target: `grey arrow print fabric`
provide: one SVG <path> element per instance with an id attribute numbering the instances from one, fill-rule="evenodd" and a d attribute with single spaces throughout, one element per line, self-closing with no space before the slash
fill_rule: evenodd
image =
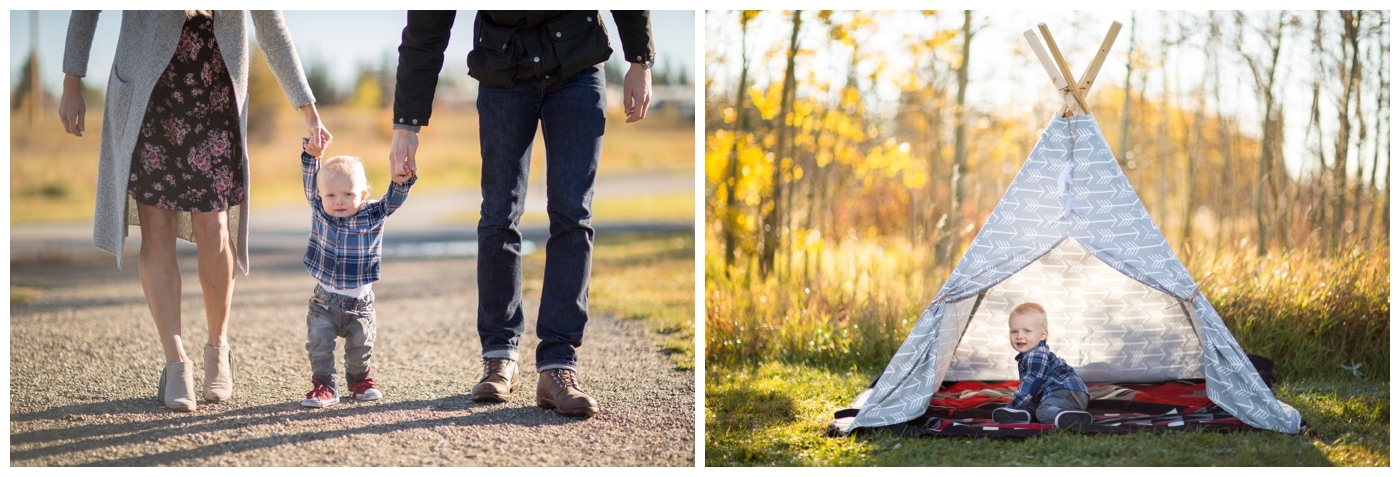
<path id="1" fill-rule="evenodd" d="M 1155 382 L 1174 379 L 1205 378 L 1208 395 L 1218 406 L 1254 427 L 1289 433 L 1300 432 L 1301 416 L 1295 409 L 1277 400 L 1261 379 L 1152 220 L 1114 158 L 1092 116 L 1055 117 L 933 302 L 926 308 L 874 387 L 861 395 L 860 409 L 851 427 L 877 427 L 906 422 L 922 415 L 939 384 L 946 380 L 1013 380 L 1018 378 L 1005 324 L 1012 308 L 1028 300 L 1042 304 L 1049 315 L 1049 346 L 1089 382 Z"/>

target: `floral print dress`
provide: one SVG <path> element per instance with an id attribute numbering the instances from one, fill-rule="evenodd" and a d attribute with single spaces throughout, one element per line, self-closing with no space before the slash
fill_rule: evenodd
<path id="1" fill-rule="evenodd" d="M 212 17 L 196 15 L 186 21 L 175 53 L 155 86 L 147 106 L 134 153 L 127 193 L 138 202 L 170 210 L 201 212 L 224 211 L 245 201 L 243 152 L 239 135 L 239 110 L 233 94 L 233 85 L 214 35 Z"/>

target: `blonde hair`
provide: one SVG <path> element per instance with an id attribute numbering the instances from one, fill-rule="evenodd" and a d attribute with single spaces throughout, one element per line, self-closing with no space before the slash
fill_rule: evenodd
<path id="1" fill-rule="evenodd" d="M 213 14 L 213 10 L 185 10 L 184 12 L 187 20 L 188 20 L 197 16 L 202 16 L 212 18 Z"/>
<path id="2" fill-rule="evenodd" d="M 1033 313 L 1038 314 L 1041 318 L 1041 325 L 1048 328 L 1048 315 L 1042 306 L 1033 302 L 1026 302 L 1019 305 L 1012 310 L 1009 316 L 1016 316 L 1022 314 L 1026 314 Z"/>
<path id="3" fill-rule="evenodd" d="M 363 187 L 357 187 L 357 190 L 369 190 L 370 184 L 365 173 L 363 162 L 360 158 L 352 156 L 345 156 L 334 156 L 321 161 L 320 173 L 318 173 L 318 182 L 320 175 L 329 172 L 335 174 L 340 174 L 350 178 L 353 183 Z"/>

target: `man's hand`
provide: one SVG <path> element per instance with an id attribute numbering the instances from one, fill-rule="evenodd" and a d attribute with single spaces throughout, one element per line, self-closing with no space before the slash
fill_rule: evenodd
<path id="1" fill-rule="evenodd" d="M 416 151 L 418 147 L 418 133 L 407 129 L 394 129 L 392 133 L 391 148 L 389 155 L 390 172 L 394 182 L 402 184 L 410 177 L 416 174 Z"/>
<path id="2" fill-rule="evenodd" d="M 63 81 L 63 88 L 59 108 L 59 115 L 66 133 L 81 137 L 85 127 L 85 101 L 81 94 L 81 77 L 67 72 Z"/>
<path id="3" fill-rule="evenodd" d="M 303 112 L 306 121 L 308 141 L 304 143 L 304 149 L 308 154 L 319 158 L 329 146 L 332 140 L 332 136 L 322 123 L 318 113 L 313 103 L 309 103 L 298 109 Z"/>
<path id="4" fill-rule="evenodd" d="M 631 123 L 644 119 L 651 99 L 651 72 L 644 65 L 637 63 L 632 63 L 624 78 L 623 87 L 623 105 L 627 115 L 626 123 Z"/>

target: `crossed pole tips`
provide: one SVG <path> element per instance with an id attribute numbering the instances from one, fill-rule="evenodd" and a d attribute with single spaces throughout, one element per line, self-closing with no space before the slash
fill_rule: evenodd
<path id="1" fill-rule="evenodd" d="M 1077 83 L 1045 23 L 1038 24 L 1038 28 L 1045 40 L 1045 46 L 1042 45 L 1034 30 L 1027 30 L 1024 35 L 1038 59 L 1057 88 L 1062 92 L 1065 105 L 1061 116 L 1066 117 L 1090 113 L 1086 99 L 1087 93 L 1094 81 L 1121 27 L 1121 23 L 1115 21 L 1111 25 L 1107 34 L 1093 60 Z"/>

